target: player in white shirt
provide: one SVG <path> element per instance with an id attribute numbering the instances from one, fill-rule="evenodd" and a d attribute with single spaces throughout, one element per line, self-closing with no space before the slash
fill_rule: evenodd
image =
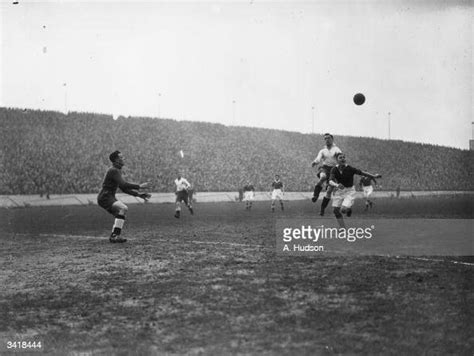
<path id="1" fill-rule="evenodd" d="M 174 182 L 176 186 L 176 201 L 175 218 L 180 218 L 181 206 L 181 202 L 184 202 L 187 207 L 192 215 L 194 214 L 191 201 L 189 200 L 189 196 L 188 191 L 191 187 L 191 185 L 185 178 L 178 174 L 178 178 Z"/>
<path id="2" fill-rule="evenodd" d="M 335 155 L 342 152 L 334 143 L 334 138 L 330 133 L 326 133 L 324 136 L 326 147 L 320 150 L 317 156 L 312 163 L 312 167 L 321 164 L 318 168 L 318 172 L 317 175 L 319 179 L 318 183 L 315 186 L 312 199 L 312 202 L 316 202 L 322 189 L 324 184 L 328 181 L 331 169 L 337 165 L 337 161 Z M 326 194 L 322 201 L 320 215 L 323 216 L 325 210 L 329 203 L 333 189 L 333 187 L 329 186 L 327 188 Z"/>

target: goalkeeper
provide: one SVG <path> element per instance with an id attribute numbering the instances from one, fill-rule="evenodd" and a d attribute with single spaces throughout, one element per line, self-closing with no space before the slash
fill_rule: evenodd
<path id="1" fill-rule="evenodd" d="M 113 230 L 110 236 L 109 241 L 113 243 L 120 243 L 128 241 L 120 236 L 125 220 L 125 216 L 129 208 L 122 202 L 116 199 L 115 195 L 118 188 L 130 195 L 140 197 L 146 201 L 152 196 L 148 193 L 140 193 L 139 190 L 149 187 L 149 183 L 135 184 L 127 182 L 122 178 L 122 172 L 121 170 L 124 165 L 124 157 L 120 151 L 116 151 L 109 155 L 109 158 L 113 165 L 107 172 L 104 179 L 101 190 L 97 199 L 98 205 L 106 210 L 116 218 L 113 226 Z"/>

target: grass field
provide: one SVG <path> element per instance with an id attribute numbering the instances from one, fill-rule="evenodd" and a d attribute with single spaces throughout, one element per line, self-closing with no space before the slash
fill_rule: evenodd
<path id="1" fill-rule="evenodd" d="M 163 354 L 216 355 L 237 354 L 268 355 L 398 354 L 472 355 L 474 350 L 472 327 L 474 304 L 473 257 L 418 258 L 387 256 L 351 256 L 323 255 L 319 257 L 283 256 L 275 254 L 274 222 L 278 216 L 316 218 L 316 206 L 309 201 L 287 202 L 285 211 L 270 212 L 269 202 L 257 202 L 250 213 L 239 203 L 196 203 L 194 217 L 184 211 L 180 220 L 173 218 L 173 204 L 151 204 L 131 205 L 124 233 L 129 240 L 126 244 L 109 244 L 108 237 L 113 218 L 96 206 L 2 209 L 0 219 L 1 247 L 0 258 L 0 353 L 37 352 L 59 355 L 107 355 L 114 354 L 159 355 Z M 362 201 L 357 201 L 354 215 L 358 217 L 403 218 L 440 218 L 473 219 L 472 197 L 448 197 L 409 199 L 378 199 L 372 212 L 363 212 Z M 41 341 L 42 349 L 7 349 L 7 341 Z"/>

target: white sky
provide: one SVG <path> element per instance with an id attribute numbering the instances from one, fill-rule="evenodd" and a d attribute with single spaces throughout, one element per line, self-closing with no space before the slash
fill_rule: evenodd
<path id="1" fill-rule="evenodd" d="M 0 106 L 25 108 L 81 111 L 216 122 L 228 125 L 256 126 L 311 133 L 314 112 L 315 132 L 387 138 L 388 134 L 388 112 L 391 112 L 391 138 L 466 148 L 472 132 L 472 6 L 470 1 L 407 1 L 403 0 L 351 1 L 297 1 L 133 2 L 21 1 L 17 4 L 2 0 L 0 8 L 1 34 L 0 57 L 1 67 Z M 363 92 L 368 100 L 363 106 L 354 106 L 352 96 L 358 92 Z"/>

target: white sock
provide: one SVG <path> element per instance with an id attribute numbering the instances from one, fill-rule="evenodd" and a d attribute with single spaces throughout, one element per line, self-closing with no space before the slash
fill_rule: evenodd
<path id="1" fill-rule="evenodd" d="M 125 221 L 126 220 L 122 219 L 116 218 L 114 222 L 113 229 L 117 228 L 122 229 Z"/>

